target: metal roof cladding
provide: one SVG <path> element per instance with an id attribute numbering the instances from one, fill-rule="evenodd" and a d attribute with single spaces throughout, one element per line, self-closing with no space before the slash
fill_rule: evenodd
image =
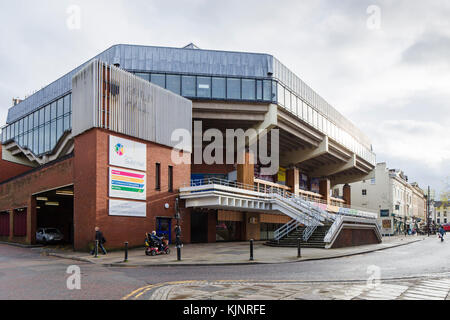
<path id="1" fill-rule="evenodd" d="M 118 44 L 111 47 L 47 86 L 30 96 L 20 103 L 10 108 L 8 112 L 7 123 L 11 123 L 28 114 L 53 100 L 70 92 L 72 88 L 72 77 L 93 59 L 98 59 L 109 64 L 115 64 L 119 63 L 121 68 L 130 71 L 181 73 L 201 75 L 233 76 L 248 77 L 269 77 L 272 72 L 273 56 L 266 54 L 209 50 L 188 47 L 182 48 L 162 47 Z"/>

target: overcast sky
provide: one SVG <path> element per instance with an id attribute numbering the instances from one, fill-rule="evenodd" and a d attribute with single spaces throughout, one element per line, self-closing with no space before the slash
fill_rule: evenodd
<path id="1" fill-rule="evenodd" d="M 411 181 L 417 181 L 424 189 L 429 185 L 438 191 L 442 190 L 445 179 L 450 173 L 450 0 L 418 1 L 407 0 L 375 1 L 356 0 L 264 1 L 229 1 L 194 0 L 186 1 L 155 0 L 134 1 L 24 1 L 0 1 L 0 126 L 4 124 L 13 97 L 24 97 L 43 87 L 112 45 L 120 43 L 181 47 L 191 42 L 204 49 L 258 52 L 272 54 L 292 70 L 332 105 L 364 131 L 372 141 L 378 162 L 387 162 L 388 167 L 403 169 Z M 80 28 L 72 28 L 77 26 L 72 5 L 80 9 Z"/>

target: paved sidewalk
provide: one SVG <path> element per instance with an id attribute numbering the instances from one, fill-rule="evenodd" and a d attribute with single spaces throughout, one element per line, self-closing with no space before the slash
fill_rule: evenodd
<path id="1" fill-rule="evenodd" d="M 381 281 L 377 283 L 363 281 L 355 282 L 312 283 L 296 281 L 231 281 L 227 280 L 215 281 L 179 281 L 146 286 L 138 289 L 121 299 L 126 300 L 260 300 L 382 300 L 449 300 L 450 284 L 450 277 L 434 277 L 432 278 L 421 278 L 402 280 Z"/>
<path id="2" fill-rule="evenodd" d="M 423 240 L 427 238 L 426 236 L 396 236 L 394 237 L 384 237 L 382 244 L 367 245 L 354 247 L 331 249 L 301 248 L 302 258 L 297 258 L 297 248 L 281 248 L 265 246 L 263 241 L 254 243 L 254 261 L 249 261 L 249 242 L 220 243 L 200 244 L 186 244 L 182 249 L 182 261 L 177 261 L 177 254 L 175 246 L 171 246 L 171 253 L 168 255 L 163 254 L 158 256 L 146 256 L 144 252 L 144 248 L 133 249 L 129 250 L 128 258 L 128 262 L 123 262 L 124 258 L 124 251 L 118 251 L 110 252 L 106 256 L 99 254 L 98 259 L 87 253 L 77 252 L 70 250 L 62 250 L 50 247 L 31 249 L 38 250 L 47 255 L 99 264 L 105 266 L 135 267 L 152 266 L 183 265 L 220 265 L 285 263 L 303 261 L 335 258 L 371 252 L 390 248 L 408 244 Z"/>

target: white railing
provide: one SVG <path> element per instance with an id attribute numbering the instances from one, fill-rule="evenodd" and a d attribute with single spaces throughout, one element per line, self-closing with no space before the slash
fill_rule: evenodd
<path id="1" fill-rule="evenodd" d="M 289 234 L 290 232 L 294 230 L 299 226 L 302 225 L 296 220 L 294 219 L 289 222 L 285 224 L 281 227 L 278 229 L 274 231 L 274 240 L 278 241 L 282 238 Z"/>

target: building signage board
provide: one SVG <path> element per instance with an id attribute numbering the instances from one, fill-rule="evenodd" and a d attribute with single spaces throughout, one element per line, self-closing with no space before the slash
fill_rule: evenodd
<path id="1" fill-rule="evenodd" d="M 111 167 L 109 170 L 109 197 L 129 199 L 140 200 L 146 200 L 146 174 L 141 172 Z"/>
<path id="2" fill-rule="evenodd" d="M 109 199 L 109 216 L 117 216 L 138 217 L 146 217 L 146 203 L 144 202 L 129 201 L 117 200 Z"/>
<path id="3" fill-rule="evenodd" d="M 109 148 L 109 161 L 110 165 L 133 169 L 142 171 L 146 171 L 147 150 L 145 144 L 122 138 L 110 135 Z"/>
<path id="4" fill-rule="evenodd" d="M 382 235 L 393 235 L 394 231 L 394 224 L 393 219 L 392 217 L 388 217 L 386 218 L 382 218 L 379 220 L 381 223 L 381 231 Z"/>

